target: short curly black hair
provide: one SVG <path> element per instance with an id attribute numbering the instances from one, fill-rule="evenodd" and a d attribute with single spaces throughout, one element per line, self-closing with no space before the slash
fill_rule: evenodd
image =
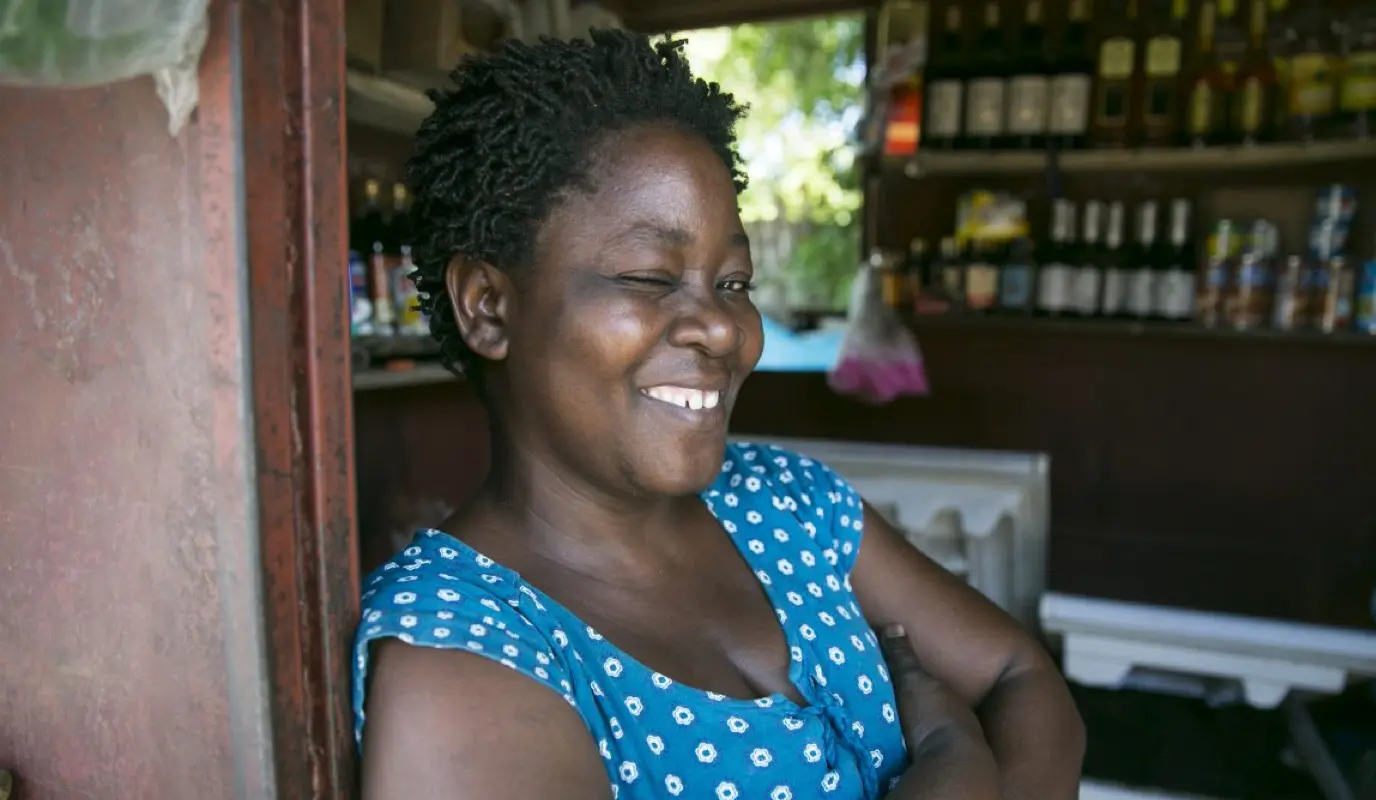
<path id="1" fill-rule="evenodd" d="M 412 208 L 414 280 L 444 365 L 457 374 L 480 378 L 479 361 L 459 335 L 445 285 L 446 268 L 456 256 L 484 261 L 504 271 L 530 265 L 539 229 L 569 189 L 588 188 L 596 149 L 611 134 L 644 124 L 667 123 L 704 138 L 731 172 L 738 194 L 747 184 L 735 146 L 735 126 L 746 110 L 716 84 L 695 78 L 684 56 L 682 40 L 652 42 L 647 36 L 623 30 L 592 30 L 589 37 L 565 41 L 544 39 L 534 45 L 509 40 L 490 54 L 465 57 L 451 74 L 454 88 L 430 92 L 436 108 L 421 126 L 405 176 L 414 197 Z"/>

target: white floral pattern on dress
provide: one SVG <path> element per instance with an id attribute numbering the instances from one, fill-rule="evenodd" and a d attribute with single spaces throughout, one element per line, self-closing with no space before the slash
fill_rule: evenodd
<path id="1" fill-rule="evenodd" d="M 782 695 L 739 700 L 685 686 L 642 665 L 513 572 L 441 531 L 421 530 L 408 547 L 366 579 L 354 661 L 355 735 L 361 748 L 364 698 L 371 641 L 392 636 L 417 646 L 457 649 L 489 658 L 523 674 L 562 696 L 584 719 L 604 761 L 615 799 L 636 800 L 663 797 L 788 800 L 817 797 L 874 800 L 885 795 L 907 764 L 893 690 L 878 647 L 851 592 L 849 577 L 864 529 L 861 501 L 849 484 L 818 462 L 773 446 L 733 444 L 728 447 L 719 477 L 701 497 L 735 543 L 773 605 L 789 645 L 792 680 L 807 704 L 801 707 Z"/>

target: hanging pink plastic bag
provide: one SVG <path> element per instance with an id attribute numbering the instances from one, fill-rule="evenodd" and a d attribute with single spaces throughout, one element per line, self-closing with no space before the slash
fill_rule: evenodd
<path id="1" fill-rule="evenodd" d="M 874 405 L 886 404 L 901 396 L 926 396 L 930 390 L 920 350 L 911 332 L 883 300 L 880 271 L 874 264 L 862 265 L 853 285 L 846 329 L 837 363 L 828 374 L 828 384 L 835 391 Z"/>

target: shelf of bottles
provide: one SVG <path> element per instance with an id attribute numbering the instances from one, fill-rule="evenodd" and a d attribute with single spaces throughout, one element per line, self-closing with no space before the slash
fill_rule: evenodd
<path id="1" fill-rule="evenodd" d="M 390 203 L 383 204 L 381 181 L 370 179 L 364 182 L 363 199 L 350 223 L 349 269 L 354 389 L 363 390 L 454 381 L 454 376 L 438 363 L 438 346 L 428 334 L 428 326 L 418 307 L 419 295 L 410 275 L 413 270 L 410 229 L 408 223 L 409 195 L 403 184 L 392 185 Z"/>
<path id="2" fill-rule="evenodd" d="M 881 54 L 872 78 L 872 113 L 865 144 L 887 166 L 901 166 L 911 175 L 1037 171 L 1052 166 L 1069 171 L 1267 168 L 1376 158 L 1376 7 L 1368 0 L 1077 0 L 1053 3 L 1042 0 L 889 0 L 880 12 Z"/>
<path id="3" fill-rule="evenodd" d="M 1309 339 L 1376 344 L 1376 253 L 1347 240 L 1357 201 L 1350 187 L 1330 186 L 1318 190 L 1306 242 L 1283 242 L 1278 226 L 1268 219 L 1215 219 L 1202 224 L 1188 198 L 1147 199 L 1131 204 L 1118 200 L 1056 198 L 1050 201 L 1048 230 L 1030 232 L 1023 201 L 990 192 L 974 192 L 962 199 L 956 233 L 941 240 L 934 253 L 924 239 L 914 239 L 906 256 L 876 250 L 871 262 L 883 269 L 886 299 L 901 313 L 914 316 L 915 324 L 1018 324 L 1132 333 L 1168 332 L 1300 340 Z"/>

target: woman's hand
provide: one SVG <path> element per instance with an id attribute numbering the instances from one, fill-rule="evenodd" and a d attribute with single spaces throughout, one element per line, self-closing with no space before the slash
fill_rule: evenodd
<path id="1" fill-rule="evenodd" d="M 910 766 L 889 797 L 895 800 L 985 800 L 996 800 L 999 796 L 998 768 L 976 715 L 960 697 L 923 670 L 901 625 L 889 625 L 882 631 L 881 643 L 897 696 L 899 717 L 909 754 Z"/>

